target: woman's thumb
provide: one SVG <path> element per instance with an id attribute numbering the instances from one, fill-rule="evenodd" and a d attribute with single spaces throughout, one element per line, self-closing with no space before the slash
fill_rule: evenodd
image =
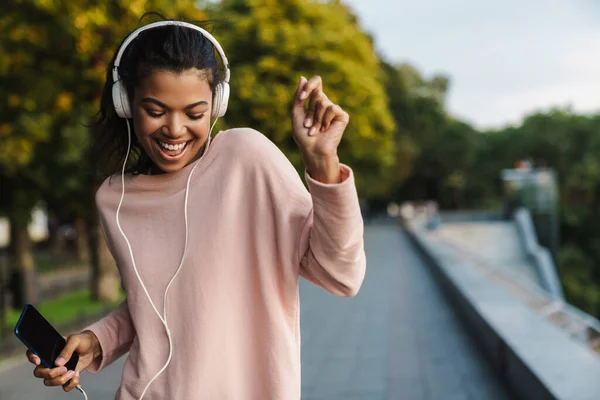
<path id="1" fill-rule="evenodd" d="M 56 366 L 62 366 L 67 363 L 70 359 L 80 343 L 80 339 L 78 335 L 71 335 L 67 340 L 67 342 L 64 348 L 59 355 L 55 362 Z"/>

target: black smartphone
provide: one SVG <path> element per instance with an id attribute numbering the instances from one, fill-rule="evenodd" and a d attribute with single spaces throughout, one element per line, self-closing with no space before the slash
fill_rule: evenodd
<path id="1" fill-rule="evenodd" d="M 66 345 L 66 340 L 59 333 L 40 313 L 32 304 L 26 304 L 22 311 L 14 330 L 15 334 L 19 339 L 29 350 L 40 358 L 42 364 L 48 368 L 56 368 L 55 361 Z M 68 371 L 75 370 L 79 357 L 78 353 L 74 352 L 71 358 L 65 365 Z"/>

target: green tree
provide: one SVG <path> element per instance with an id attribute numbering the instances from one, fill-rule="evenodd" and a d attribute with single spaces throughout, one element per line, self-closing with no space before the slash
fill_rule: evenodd
<path id="1" fill-rule="evenodd" d="M 467 205 L 468 173 L 476 157 L 478 133 L 466 123 L 450 118 L 445 109 L 445 99 L 450 80 L 445 76 L 437 75 L 429 79 L 424 78 L 419 71 L 407 64 L 394 65 L 384 62 L 383 67 L 387 94 L 390 100 L 389 106 L 397 127 L 395 135 L 396 147 L 395 175 L 393 195 L 397 200 L 436 199 L 444 206 L 463 207 Z"/>
<path id="2" fill-rule="evenodd" d="M 223 46 L 232 67 L 231 98 L 224 126 L 251 126 L 263 132 L 281 148 L 297 168 L 301 169 L 301 156 L 292 138 L 290 119 L 290 109 L 293 95 L 301 76 L 321 75 L 325 91 L 332 101 L 341 105 L 350 115 L 350 122 L 339 149 L 341 161 L 353 166 L 360 194 L 366 196 L 387 190 L 381 178 L 388 172 L 394 161 L 393 121 L 387 107 L 387 98 L 381 82 L 381 68 L 371 40 L 361 29 L 356 18 L 345 5 L 338 2 L 323 2 L 296 0 L 233 0 L 220 2 L 211 12 L 211 18 L 228 23 L 216 25 L 215 34 Z"/>
<path id="3" fill-rule="evenodd" d="M 600 316 L 600 287 L 597 283 L 597 270 L 592 259 L 578 246 L 570 244 L 563 247 L 560 252 L 559 263 L 561 279 L 568 302 L 575 305 L 593 315 Z M 595 280 L 596 284 L 592 284 Z"/>
<path id="4" fill-rule="evenodd" d="M 92 235 L 91 246 L 93 273 L 93 294 L 99 298 L 114 298 L 117 294 L 116 277 L 112 268 L 99 261 L 111 259 L 101 254 L 106 249 L 97 233 L 97 222 L 94 215 L 93 194 L 99 182 L 93 158 L 86 155 L 89 131 L 82 125 L 89 123 L 94 109 L 97 109 L 108 63 L 120 41 L 129 32 L 146 21 L 140 22 L 140 17 L 147 11 L 164 11 L 167 17 L 201 21 L 206 15 L 198 10 L 193 0 L 146 0 L 97 2 L 88 0 L 75 2 L 69 1 L 21 0 L 14 2 L 3 2 L 0 6 L 0 30 L 4 33 L 0 38 L 0 138 L 0 180 L 3 194 L 0 200 L 0 212 L 10 217 L 12 229 L 13 267 L 19 277 L 15 281 L 24 283 L 22 301 L 35 301 L 35 267 L 32 262 L 31 247 L 26 229 L 32 207 L 42 199 L 65 215 L 71 215 L 75 221 L 88 221 Z M 102 283 L 107 279 L 115 284 Z M 80 222 L 80 229 L 85 230 Z"/>
<path id="5" fill-rule="evenodd" d="M 502 191 L 491 182 L 496 181 L 501 168 L 511 168 L 517 159 L 530 158 L 539 166 L 546 166 L 554 169 L 558 178 L 561 246 L 557 262 L 567 301 L 598 317 L 600 310 L 600 267 L 600 228 L 596 222 L 600 216 L 600 166 L 597 155 L 600 150 L 600 139 L 597 134 L 600 127 L 600 115 L 578 115 L 567 109 L 555 109 L 547 112 L 531 114 L 525 117 L 522 124 L 496 131 L 482 133 L 476 156 L 478 167 L 469 173 L 470 180 L 478 184 L 471 189 L 481 192 L 494 193 L 499 197 Z"/>
<path id="6" fill-rule="evenodd" d="M 413 112 L 412 108 L 413 102 L 411 90 L 411 83 L 401 72 L 397 67 L 385 61 L 382 61 L 382 73 L 385 90 L 389 100 L 389 109 L 395 121 L 396 129 L 394 135 L 394 140 L 396 144 L 394 165 L 392 169 L 393 173 L 390 176 L 392 189 L 400 186 L 408 177 L 412 175 L 415 161 L 419 154 L 420 150 L 410 124 L 410 119 Z"/>

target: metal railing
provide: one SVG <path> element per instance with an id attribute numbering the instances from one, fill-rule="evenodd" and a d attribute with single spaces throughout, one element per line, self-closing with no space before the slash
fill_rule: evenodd
<path id="1" fill-rule="evenodd" d="M 532 217 L 528 209 L 522 207 L 517 209 L 514 215 L 514 220 L 523 246 L 529 260 L 534 266 L 541 279 L 544 289 L 553 297 L 559 300 L 564 300 L 564 296 L 560 280 L 553 260 L 549 250 L 541 246 L 538 241 Z"/>

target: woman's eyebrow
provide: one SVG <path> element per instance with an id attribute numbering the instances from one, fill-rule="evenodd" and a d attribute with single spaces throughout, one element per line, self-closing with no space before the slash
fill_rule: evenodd
<path id="1" fill-rule="evenodd" d="M 141 101 L 147 103 L 151 103 L 168 110 L 170 109 L 168 106 L 161 102 L 156 99 L 150 97 L 146 97 Z M 187 110 L 191 109 L 199 105 L 208 105 L 208 102 L 202 100 L 188 105 L 183 109 Z"/>
<path id="2" fill-rule="evenodd" d="M 208 102 L 204 101 L 200 101 L 196 102 L 186 106 L 184 109 L 189 110 L 187 109 L 191 109 L 199 105 L 204 105 L 208 106 Z"/>
<path id="3" fill-rule="evenodd" d="M 155 99 L 150 97 L 147 97 L 142 100 L 143 103 L 151 103 L 156 105 L 165 109 L 169 109 L 169 107 L 163 103 Z"/>

